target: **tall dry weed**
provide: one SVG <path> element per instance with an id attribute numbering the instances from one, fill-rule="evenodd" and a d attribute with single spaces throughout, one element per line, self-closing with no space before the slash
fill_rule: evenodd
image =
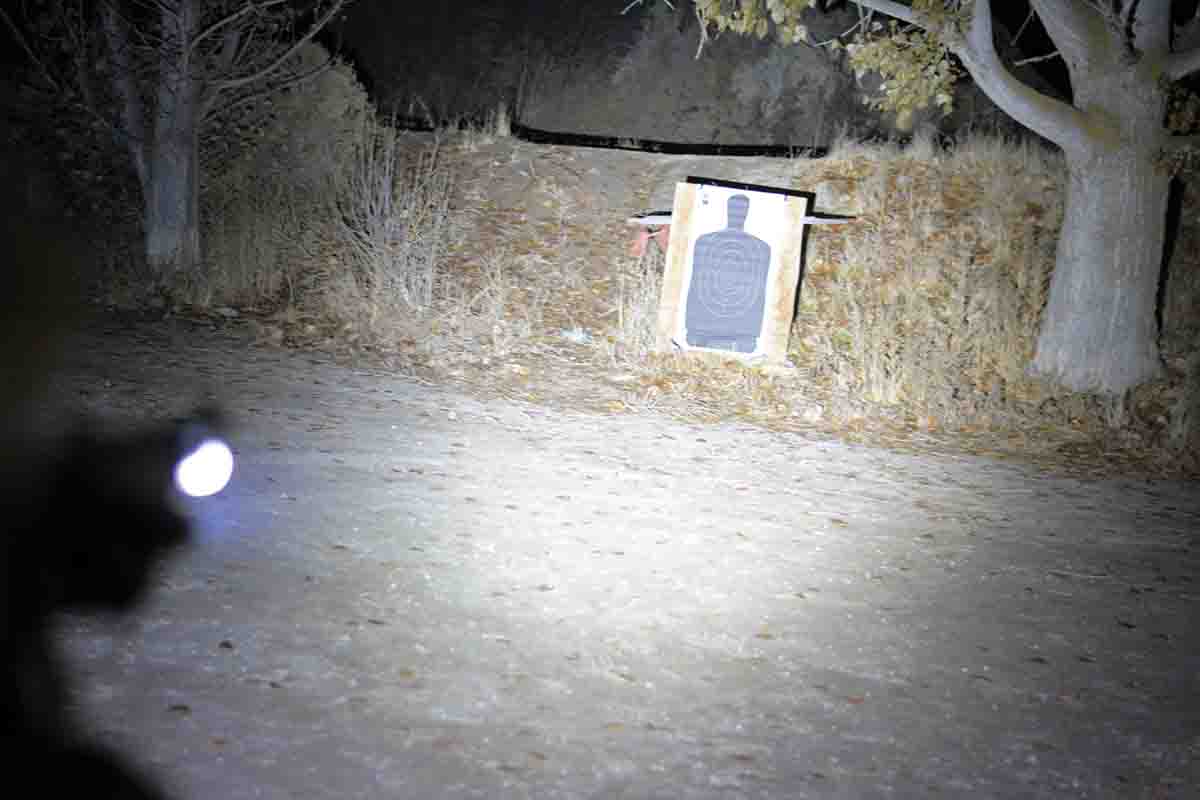
<path id="1" fill-rule="evenodd" d="M 394 340 L 409 334 L 412 320 L 431 307 L 438 289 L 440 267 L 450 236 L 450 196 L 454 174 L 435 137 L 432 144 L 401 133 L 376 113 L 349 68 L 338 66 L 281 98 L 258 124 L 254 136 L 214 169 L 205 191 L 205 231 L 208 271 L 188 287 L 191 301 L 287 311 L 289 316 L 329 322 L 347 340 Z"/>
<path id="2" fill-rule="evenodd" d="M 647 359 L 655 351 L 657 335 L 657 322 L 665 258 L 661 247 L 647 247 L 644 254 L 635 261 L 618 265 L 618 287 L 616 328 L 606 346 L 609 357 L 614 364 L 630 364 Z"/>
<path id="3" fill-rule="evenodd" d="M 399 133 L 369 117 L 364 122 L 354 148 L 356 157 L 345 184 L 338 187 L 333 235 L 341 263 L 357 281 L 361 299 L 377 307 L 406 313 L 429 308 L 433 303 L 441 260 L 449 236 L 450 216 L 449 206 L 453 175 L 436 140 L 431 148 L 402 152 Z"/>

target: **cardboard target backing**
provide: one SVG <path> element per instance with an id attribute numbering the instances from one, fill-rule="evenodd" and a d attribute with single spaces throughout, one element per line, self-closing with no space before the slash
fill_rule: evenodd
<path id="1" fill-rule="evenodd" d="M 801 268 L 804 227 L 815 196 L 809 192 L 691 177 L 676 186 L 659 312 L 657 345 L 659 350 L 707 353 L 749 361 L 785 362 Z"/>

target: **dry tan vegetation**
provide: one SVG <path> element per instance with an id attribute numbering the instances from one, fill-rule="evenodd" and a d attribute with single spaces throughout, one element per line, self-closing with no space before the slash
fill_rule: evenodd
<path id="1" fill-rule="evenodd" d="M 653 408 L 690 419 L 739 418 L 780 428 L 824 427 L 846 435 L 915 446 L 935 439 L 986 452 L 1030 452 L 1103 462 L 1148 462 L 1156 451 L 1184 454 L 1197 438 L 1195 312 L 1200 283 L 1189 247 L 1178 247 L 1169 292 L 1168 378 L 1120 404 L 1061 391 L 1025 375 L 1045 299 L 1062 212 L 1064 171 L 1059 156 L 1035 144 L 972 135 L 945 151 L 920 138 L 907 146 L 840 143 L 828 158 L 784 163 L 792 186 L 816 191 L 818 211 L 856 216 L 854 225 L 810 228 L 804 279 L 790 355 L 795 369 L 767 371 L 730 364 L 705 364 L 652 352 L 662 252 L 631 258 L 625 218 L 652 205 L 656 156 L 531 145 L 506 137 L 505 112 L 498 109 L 489 128 L 424 135 L 396 133 L 363 103 L 307 104 L 309 130 L 298 147 L 287 131 L 300 124 L 295 113 L 278 115 L 282 128 L 236 162 L 208 191 L 210 272 L 182 296 L 193 309 L 234 306 L 271 341 L 331 348 L 531 400 L 616 412 Z M 353 94 L 335 81 L 325 91 Z"/>
<path id="2" fill-rule="evenodd" d="M 856 216 L 858 223 L 837 231 L 814 233 L 800 309 L 795 361 L 810 368 L 811 377 L 827 386 L 834 417 L 851 420 L 887 408 L 922 427 L 987 427 L 1011 423 L 1055 392 L 1025 376 L 1024 369 L 1032 355 L 1039 316 L 1046 299 L 1062 205 L 1062 170 L 1057 158 L 1035 146 L 976 137 L 945 153 L 920 140 L 904 151 L 894 147 L 839 146 L 828 159 L 811 164 L 804 179 L 824 198 L 825 210 Z"/>

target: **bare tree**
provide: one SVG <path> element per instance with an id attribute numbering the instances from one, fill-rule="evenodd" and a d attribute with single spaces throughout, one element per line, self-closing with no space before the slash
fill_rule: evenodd
<path id="1" fill-rule="evenodd" d="M 201 260 L 199 206 L 200 172 L 199 146 L 202 128 L 237 106 L 256 103 L 325 71 L 332 61 L 306 71 L 299 68 L 298 52 L 340 13 L 349 0 L 97 0 L 57 0 L 41 17 L 18 20 L 0 10 L 1 15 L 48 86 L 105 122 L 128 154 L 141 189 L 145 253 L 149 267 L 160 280 L 195 269 Z"/>

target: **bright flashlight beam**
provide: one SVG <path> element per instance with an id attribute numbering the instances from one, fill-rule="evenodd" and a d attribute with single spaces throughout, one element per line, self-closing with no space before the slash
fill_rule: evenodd
<path id="1" fill-rule="evenodd" d="M 208 497 L 220 491 L 228 484 L 233 472 L 234 462 L 232 451 L 225 442 L 215 438 L 207 438 L 185 456 L 176 466 L 174 475 L 176 487 L 183 493 L 192 497 Z"/>

